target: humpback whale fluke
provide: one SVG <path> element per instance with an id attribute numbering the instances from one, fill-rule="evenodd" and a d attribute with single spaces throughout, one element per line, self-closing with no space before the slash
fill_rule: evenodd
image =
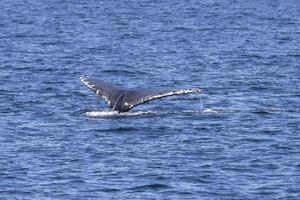
<path id="1" fill-rule="evenodd" d="M 201 89 L 196 88 L 190 89 L 168 90 L 158 90 L 136 89 L 125 89 L 111 84 L 98 79 L 87 77 L 89 76 L 81 76 L 80 78 L 81 82 L 89 88 L 96 94 L 102 97 L 114 111 L 125 112 L 140 104 L 156 99 L 169 96 L 185 94 L 192 93 L 200 93 Z"/>

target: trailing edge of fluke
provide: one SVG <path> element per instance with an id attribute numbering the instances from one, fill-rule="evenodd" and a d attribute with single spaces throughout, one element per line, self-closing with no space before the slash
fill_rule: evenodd
<path id="1" fill-rule="evenodd" d="M 101 80 L 89 77 L 84 75 L 80 77 L 80 81 L 84 84 L 96 94 L 102 97 L 108 104 L 113 111 L 124 112 L 128 111 L 134 107 L 140 104 L 156 99 L 169 96 L 186 94 L 191 93 L 200 93 L 202 89 L 194 88 L 190 89 L 168 90 L 131 89 L 127 89 L 119 87 Z"/>

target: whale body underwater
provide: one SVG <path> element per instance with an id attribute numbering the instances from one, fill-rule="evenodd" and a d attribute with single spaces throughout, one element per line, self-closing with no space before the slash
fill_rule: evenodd
<path id="1" fill-rule="evenodd" d="M 120 113 L 129 111 L 130 110 L 138 105 L 145 103 L 149 101 L 169 96 L 186 94 L 193 93 L 201 93 L 202 90 L 198 88 L 170 90 L 166 90 L 144 89 L 126 89 L 106 82 L 99 79 L 89 77 L 84 75 L 80 77 L 80 81 L 84 84 L 97 95 L 101 96 L 108 104 L 111 109 Z"/>

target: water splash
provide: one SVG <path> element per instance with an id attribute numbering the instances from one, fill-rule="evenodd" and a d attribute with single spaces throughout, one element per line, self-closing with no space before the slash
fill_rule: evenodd
<path id="1" fill-rule="evenodd" d="M 199 96 L 200 105 L 200 109 L 202 112 L 204 108 L 203 103 L 201 96 Z"/>
<path id="2" fill-rule="evenodd" d="M 158 112 L 148 111 L 143 111 L 129 112 L 119 113 L 116 111 L 89 111 L 84 113 L 84 115 L 86 115 L 88 117 L 102 118 L 115 117 L 126 117 L 135 116 L 150 115 L 154 115 Z"/>
<path id="3" fill-rule="evenodd" d="M 201 109 L 203 113 L 218 113 L 221 111 L 212 109 L 206 108 L 208 109 Z"/>
<path id="4" fill-rule="evenodd" d="M 254 113 L 258 114 L 271 113 L 269 114 L 276 113 L 282 111 L 281 109 L 245 109 L 247 110 L 239 109 L 228 109 L 206 108 L 200 108 L 202 109 L 188 110 L 183 110 L 177 111 L 179 110 L 168 111 L 164 110 L 154 111 L 134 111 L 119 113 L 116 111 L 103 110 L 87 111 L 79 112 L 82 114 L 88 117 L 97 118 L 107 118 L 124 117 L 145 116 L 159 116 L 163 115 L 182 114 L 180 115 L 189 114 L 195 114 L 199 113 L 199 114 L 203 113 L 212 114 L 233 113 Z"/>

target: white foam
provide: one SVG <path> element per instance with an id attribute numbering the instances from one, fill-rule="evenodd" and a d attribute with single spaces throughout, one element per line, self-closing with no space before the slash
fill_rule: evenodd
<path id="1" fill-rule="evenodd" d="M 206 113 L 218 113 L 218 111 L 216 110 L 209 109 L 205 109 L 201 112 Z"/>
<path id="2" fill-rule="evenodd" d="M 123 117 L 130 116 L 136 116 L 152 114 L 156 114 L 156 112 L 148 111 L 143 111 L 129 112 L 119 113 L 116 111 L 87 111 L 89 112 L 85 112 L 84 114 L 89 117 L 105 118 L 108 117 L 120 117 L 125 116 Z"/>
<path id="3" fill-rule="evenodd" d="M 115 116 L 119 114 L 117 111 L 88 111 L 90 112 L 85 112 L 85 115 L 89 117 L 110 117 Z"/>

